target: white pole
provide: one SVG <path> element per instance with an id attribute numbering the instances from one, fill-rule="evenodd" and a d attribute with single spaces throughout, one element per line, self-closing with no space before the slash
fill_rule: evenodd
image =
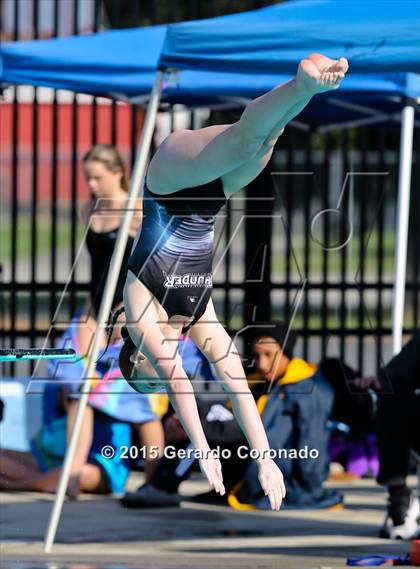
<path id="1" fill-rule="evenodd" d="M 404 316 L 407 252 L 408 231 L 410 199 L 410 191 L 412 160 L 414 119 L 414 106 L 407 105 L 403 108 L 402 113 L 399 167 L 398 195 L 397 218 L 397 232 L 395 250 L 395 260 L 394 264 L 395 268 L 393 298 L 392 330 L 393 332 L 393 353 L 394 355 L 400 352 L 402 347 L 402 336 Z"/>
<path id="2" fill-rule="evenodd" d="M 131 222 L 138 198 L 143 196 L 143 185 L 149 150 L 155 126 L 157 112 L 161 94 L 163 75 L 163 71 L 158 71 L 147 110 L 141 138 L 139 143 L 134 167 L 131 180 L 127 205 L 123 220 L 118 232 L 118 236 L 113 253 L 107 278 L 105 289 L 98 316 L 96 329 L 91 348 L 87 356 L 87 367 L 84 380 L 81 389 L 81 395 L 78 406 L 74 426 L 66 453 L 55 499 L 48 526 L 44 544 L 45 553 L 50 553 L 55 538 L 57 527 L 59 522 L 71 467 L 91 386 L 91 380 L 94 376 L 95 365 L 100 347 L 101 333 L 105 328 L 114 295 L 130 229 Z"/>

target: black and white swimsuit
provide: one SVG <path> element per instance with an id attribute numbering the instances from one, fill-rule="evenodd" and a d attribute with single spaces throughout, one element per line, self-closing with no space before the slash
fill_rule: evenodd
<path id="1" fill-rule="evenodd" d="M 219 178 L 211 182 L 198 186 L 184 189 L 168 195 L 153 194 L 145 185 L 144 191 L 142 228 L 140 236 L 128 261 L 128 268 L 150 291 L 156 297 L 167 313 L 168 319 L 175 314 L 194 318 L 191 323 L 183 328 L 184 333 L 203 315 L 211 295 L 212 285 L 212 266 L 214 227 L 217 214 L 226 202 L 222 180 Z"/>

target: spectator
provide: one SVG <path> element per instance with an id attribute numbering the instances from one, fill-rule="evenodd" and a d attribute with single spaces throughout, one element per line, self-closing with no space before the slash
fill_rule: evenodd
<path id="1" fill-rule="evenodd" d="M 420 453 L 420 332 L 417 332 L 403 348 L 379 373 L 379 386 L 371 380 L 365 381 L 363 387 L 381 388 L 378 397 L 377 422 L 377 432 L 379 448 L 380 467 L 378 483 L 388 488 L 388 504 L 386 517 L 380 532 L 381 537 L 396 539 L 412 539 L 420 534 L 420 510 L 419 497 L 413 495 L 407 484 L 407 476 L 410 470 L 410 449 Z"/>
<path id="2" fill-rule="evenodd" d="M 130 461 L 121 457 L 118 451 L 111 459 L 103 457 L 102 448 L 107 445 L 117 449 L 131 444 L 131 425 L 137 425 L 144 444 L 157 444 L 155 437 L 150 442 L 150 424 L 161 426 L 160 417 L 167 409 L 167 397 L 156 394 L 140 396 L 123 381 L 117 365 L 118 355 L 122 342 L 111 342 L 107 361 L 98 361 L 96 373 L 99 380 L 90 393 L 88 406 L 85 413 L 67 492 L 69 496 L 76 497 L 79 492 L 123 494 L 129 473 Z M 24 453 L 10 450 L 0 450 L 0 488 L 10 490 L 28 490 L 54 492 L 60 475 L 66 444 L 66 431 L 70 434 L 74 422 L 79 386 L 84 374 L 83 359 L 75 363 L 57 360 L 51 362 L 49 366 L 49 381 L 43 394 L 43 427 L 31 441 L 31 452 Z M 70 343 L 77 351 L 80 314 L 76 314 L 69 327 L 58 342 L 58 346 L 63 347 Z"/>
<path id="3" fill-rule="evenodd" d="M 96 327 L 95 323 L 101 303 L 104 291 L 110 263 L 120 224 L 123 218 L 128 197 L 128 184 L 125 172 L 123 160 L 118 152 L 113 146 L 105 144 L 99 144 L 90 149 L 83 158 L 83 168 L 88 187 L 93 197 L 81 208 L 81 217 L 88 227 L 86 237 L 86 245 L 90 255 L 92 268 L 89 286 L 90 294 L 84 311 L 81 315 L 83 325 L 82 332 L 88 338 L 80 337 L 82 347 L 88 346 Z M 112 310 L 121 304 L 123 299 L 123 289 L 127 273 L 127 264 L 139 223 L 139 216 L 134 216 L 123 259 L 122 266 L 112 304 Z"/>
<path id="4" fill-rule="evenodd" d="M 99 144 L 90 149 L 83 158 L 83 167 L 86 180 L 93 197 L 82 207 L 82 217 L 88 226 L 86 237 L 86 245 L 90 254 L 92 267 L 90 285 L 90 294 L 80 317 L 80 325 L 77 332 L 77 344 L 79 353 L 83 355 L 88 352 L 96 329 L 96 320 L 102 300 L 112 255 L 119 227 L 123 217 L 128 196 L 128 183 L 122 158 L 113 145 Z M 126 390 L 122 381 L 113 385 L 122 391 L 115 397 L 107 398 L 106 407 L 109 413 L 113 415 L 113 406 L 122 405 L 118 415 L 120 420 L 130 421 L 134 420 L 130 415 L 130 409 L 134 408 L 134 418 L 138 413 L 144 403 L 148 410 L 149 398 L 140 398 L 135 404 L 132 389 Z M 123 289 L 127 273 L 127 263 L 138 227 L 139 217 L 134 215 L 111 308 L 115 314 L 122 303 Z M 154 444 L 161 453 L 163 445 L 163 429 L 159 417 L 153 420 L 146 414 L 147 421 L 143 421 L 139 427 L 140 440 L 148 448 Z M 78 446 L 73 467 L 77 471 L 85 461 L 87 449 Z M 149 456 L 145 465 L 147 477 L 151 476 L 156 460 Z M 70 406 L 70 416 L 69 429 L 71 430 L 77 403 L 73 402 Z M 112 341 L 120 341 L 119 328 L 113 331 Z M 121 400 L 120 395 L 127 394 L 128 400 Z M 101 405 L 106 397 L 102 393 Z M 103 336 L 102 347 L 107 342 Z"/>
<path id="5" fill-rule="evenodd" d="M 323 489 L 322 485 L 329 472 L 329 459 L 328 452 L 329 434 L 327 428 L 327 422 L 330 416 L 334 399 L 333 390 L 316 366 L 292 355 L 296 338 L 286 323 L 273 321 L 264 326 L 256 326 L 252 345 L 256 370 L 248 378 L 257 399 L 257 406 L 261 414 L 270 443 L 270 447 L 277 452 L 282 449 L 287 452 L 287 458 L 276 458 L 284 475 L 287 491 L 284 508 L 322 508 L 337 505 L 342 502 L 342 497 L 334 490 Z M 229 497 L 230 504 L 242 508 L 244 503 L 254 507 L 268 509 L 267 499 L 259 490 L 257 474 L 251 461 L 242 481 Z M 308 457 L 304 449 L 314 450 L 317 458 Z"/>
<path id="6" fill-rule="evenodd" d="M 172 455 L 182 449 L 192 448 L 177 415 L 173 413 L 166 418 L 165 425 L 165 441 L 167 448 L 171 448 L 171 454 L 161 458 L 154 473 L 149 481 L 140 486 L 135 492 L 126 493 L 121 502 L 125 507 L 163 507 L 179 505 L 181 498 L 178 492 L 180 483 L 189 477 L 195 462 L 195 458 L 184 458 L 172 457 Z M 210 403 L 199 400 L 198 405 L 201 422 L 212 449 L 220 445 L 231 452 L 231 458 L 220 457 L 224 474 L 223 478 L 226 490 L 230 491 L 244 472 L 248 461 L 238 458 L 236 451 L 241 444 L 247 446 L 247 442 L 232 413 L 226 406 L 220 403 Z M 218 494 L 213 490 L 192 498 L 196 501 L 215 504 L 227 504 L 227 498 Z"/>

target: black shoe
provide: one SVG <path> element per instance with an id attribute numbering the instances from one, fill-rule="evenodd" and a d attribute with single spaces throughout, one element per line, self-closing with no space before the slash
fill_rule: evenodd
<path id="1" fill-rule="evenodd" d="M 172 493 L 157 488 L 149 483 L 146 483 L 141 486 L 134 492 L 128 492 L 120 501 L 122 505 L 128 508 L 152 508 L 179 507 L 181 500 L 181 496 L 177 493 Z"/>
<path id="2" fill-rule="evenodd" d="M 212 505 L 228 505 L 227 499 L 227 495 L 222 496 L 214 491 L 215 490 L 210 490 L 210 491 L 193 496 L 188 499 L 191 501 L 197 503 L 202 503 Z"/>

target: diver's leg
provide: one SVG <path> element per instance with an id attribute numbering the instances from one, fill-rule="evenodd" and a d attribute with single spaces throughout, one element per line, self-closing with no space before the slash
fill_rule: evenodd
<path id="1" fill-rule="evenodd" d="M 296 77 L 250 102 L 245 109 L 239 121 L 231 125 L 220 125 L 208 127 L 194 131 L 184 130 L 173 133 L 163 142 L 152 159 L 148 171 L 148 186 L 153 193 L 170 194 L 183 188 L 201 185 L 223 176 L 253 158 L 259 151 L 274 129 L 278 131 L 302 109 L 316 93 L 338 87 L 348 68 L 347 61 L 343 58 L 338 61 L 330 59 L 318 54 L 314 54 L 300 62 Z"/>

